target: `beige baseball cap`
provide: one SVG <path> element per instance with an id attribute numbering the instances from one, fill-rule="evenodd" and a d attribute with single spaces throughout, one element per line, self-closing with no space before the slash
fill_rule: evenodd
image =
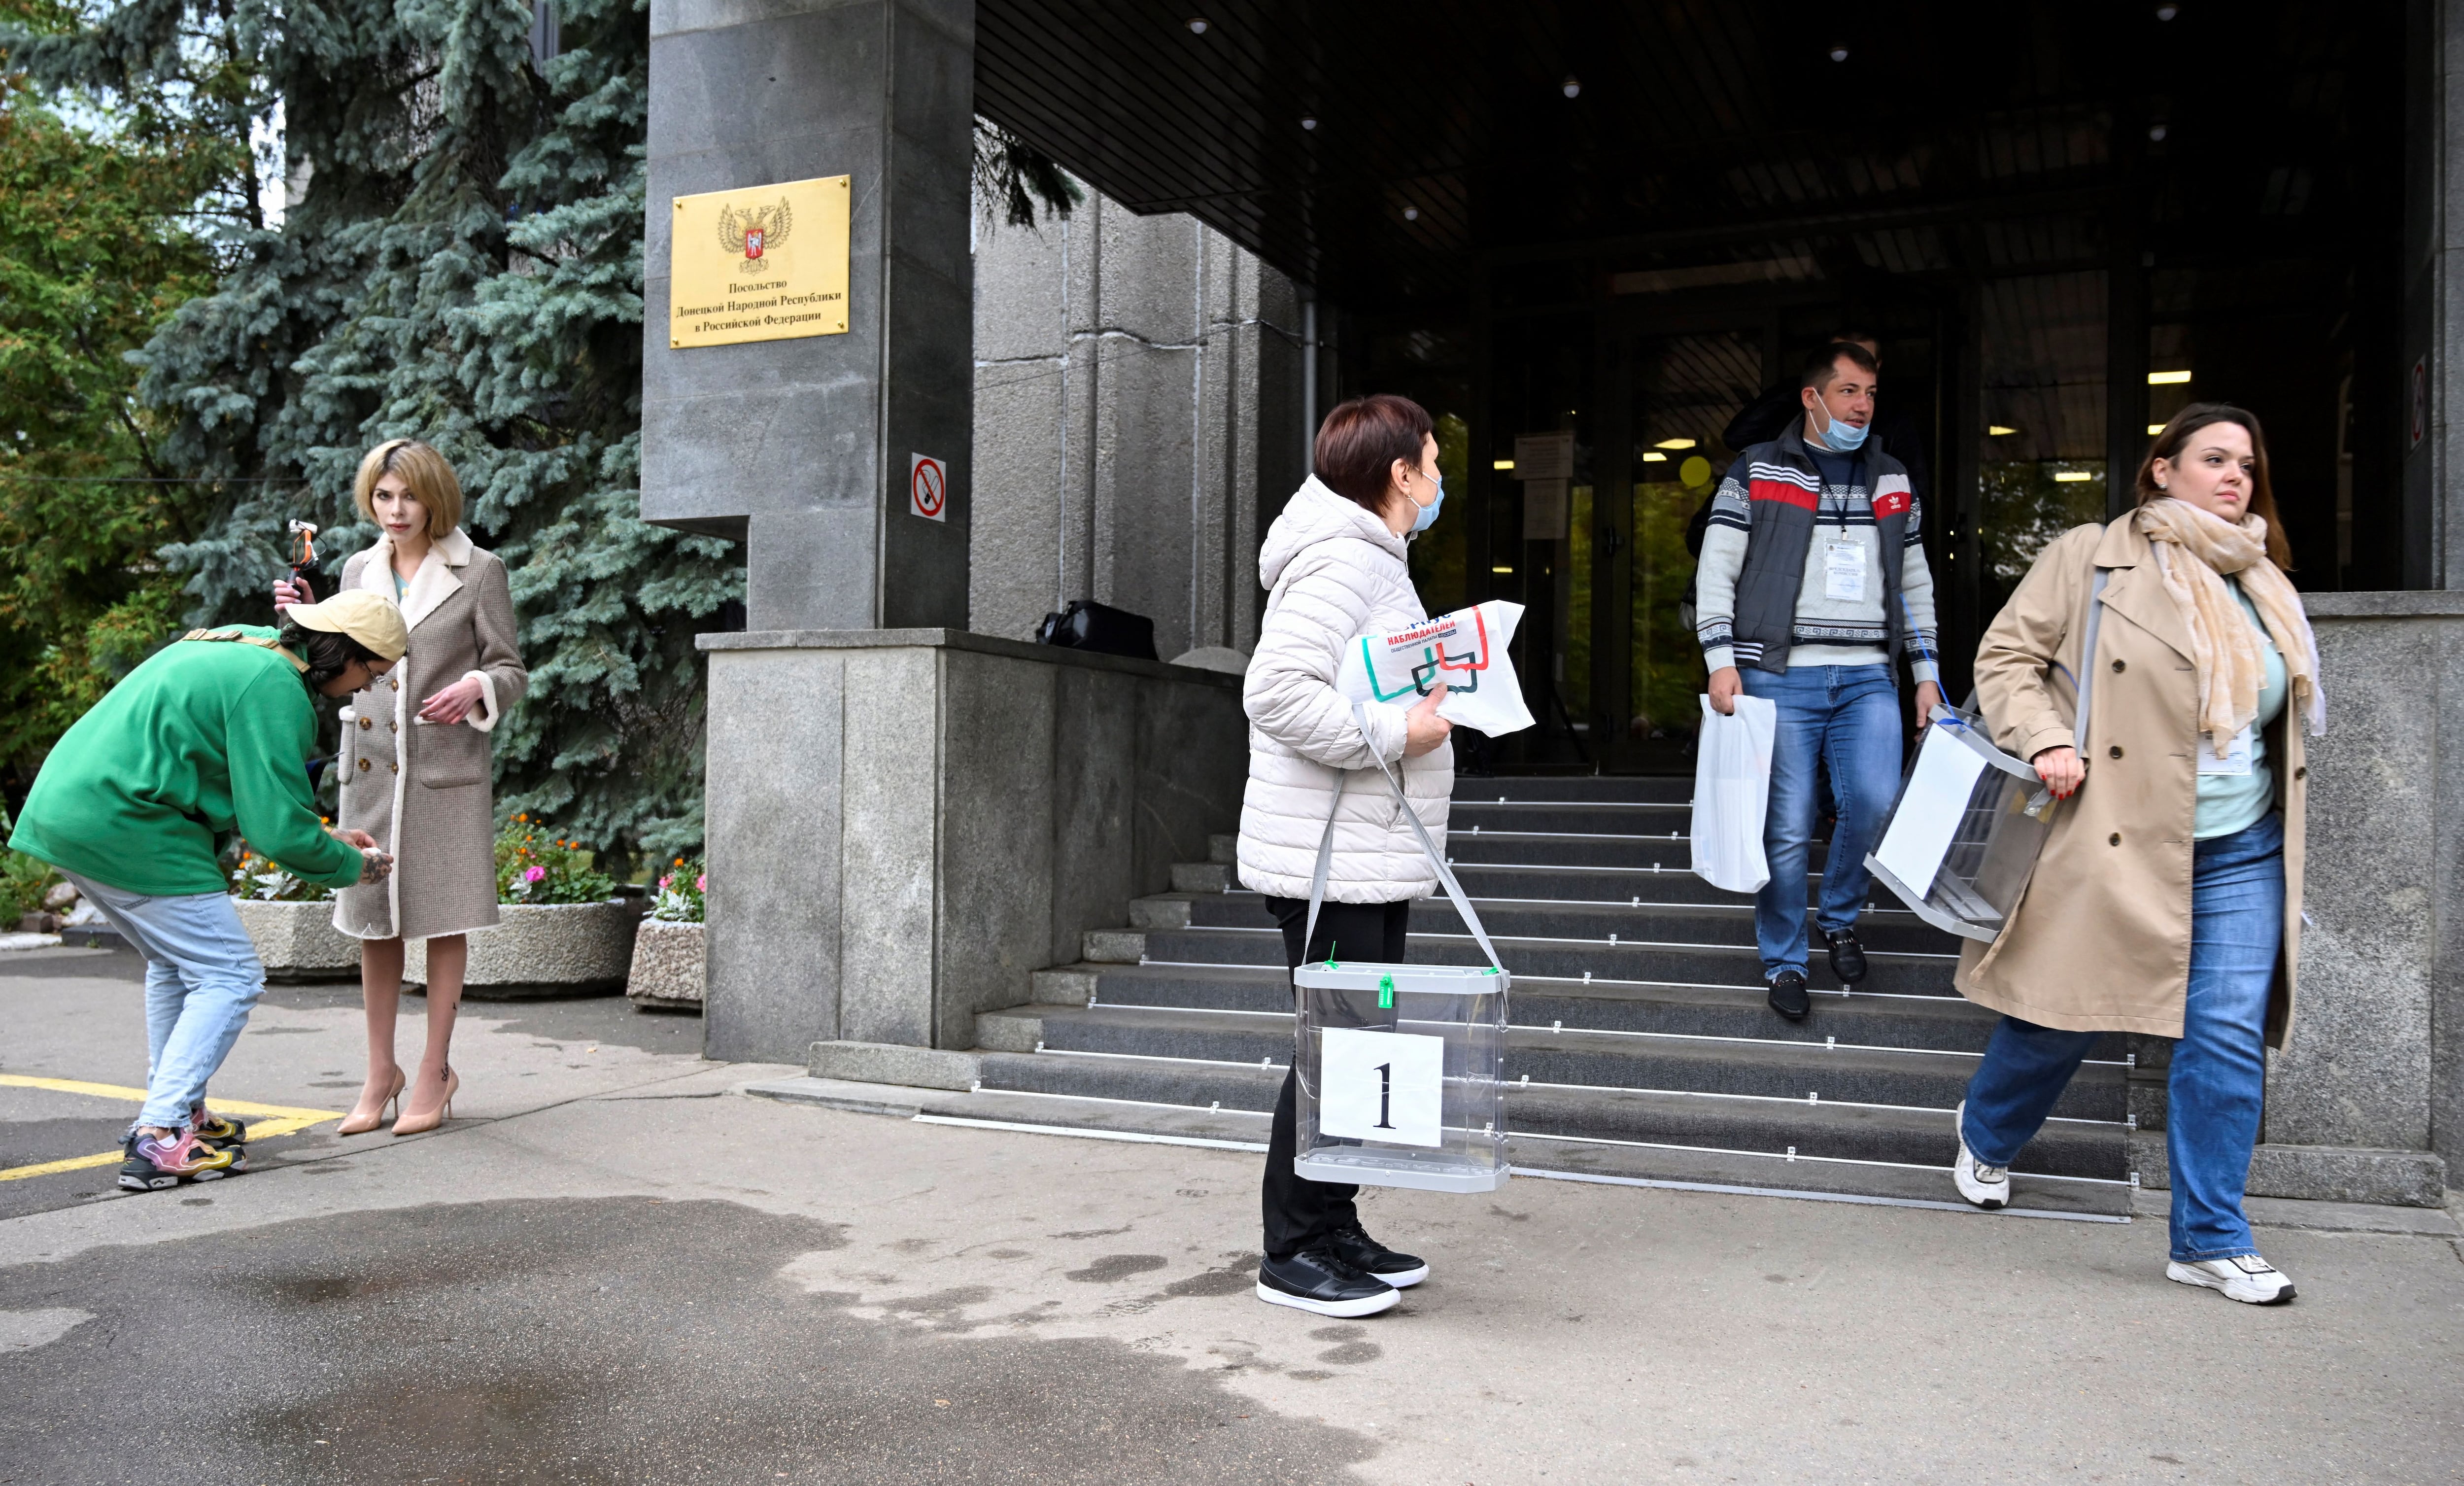
<path id="1" fill-rule="evenodd" d="M 287 620 L 319 632 L 344 634 L 386 661 L 397 661 L 407 650 L 407 631 L 399 608 L 388 599 L 362 589 L 348 589 L 317 603 L 290 606 L 283 613 Z"/>

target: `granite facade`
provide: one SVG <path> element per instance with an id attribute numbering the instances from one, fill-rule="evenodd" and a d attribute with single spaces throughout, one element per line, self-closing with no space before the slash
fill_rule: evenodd
<path id="1" fill-rule="evenodd" d="M 1126 922 L 1130 898 L 1168 889 L 1174 860 L 1203 859 L 1208 834 L 1235 831 L 1245 776 L 1245 725 L 1236 676 L 933 630 L 705 634 L 710 662 L 708 1056 L 742 1060 L 803 1061 L 817 1041 L 962 1050 L 973 1045 L 975 1014 L 1028 1002 L 1032 971 L 1077 959 L 1083 933 Z"/>

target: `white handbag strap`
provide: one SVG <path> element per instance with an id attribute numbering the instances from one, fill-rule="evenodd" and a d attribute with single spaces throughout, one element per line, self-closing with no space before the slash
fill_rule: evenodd
<path id="1" fill-rule="evenodd" d="M 1480 919 L 1441 853 L 1436 848 L 1396 774 L 1381 757 L 1375 760 L 1452 902 L 1493 967 L 1504 973 L 1504 968 Z M 1336 770 L 1334 794 L 1315 862 L 1302 953 L 1308 955 L 1330 874 L 1336 821 L 1339 812 L 1344 770 Z M 1365 743 L 1367 734 L 1363 705 L 1355 701 L 1352 707 Z"/>

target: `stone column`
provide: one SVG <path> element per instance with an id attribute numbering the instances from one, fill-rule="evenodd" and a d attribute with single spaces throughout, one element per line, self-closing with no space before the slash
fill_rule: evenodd
<path id="1" fill-rule="evenodd" d="M 2251 1189 L 2270 1194 L 2437 1205 L 2451 1164 L 2464 1159 L 2464 596 L 2437 591 L 2305 594 L 2321 651 L 2329 704 L 2329 733 L 2310 743 L 2304 929 L 2292 1044 L 2270 1060 L 2263 1141 Z"/>
<path id="2" fill-rule="evenodd" d="M 972 269 L 968 248 L 974 31 L 973 0 L 654 0 L 651 6 L 642 455 L 643 518 L 653 522 L 728 536 L 748 543 L 748 624 L 754 631 L 965 625 L 968 596 Z M 839 174 L 853 177 L 847 333 L 723 346 L 671 348 L 668 338 L 671 199 L 680 195 Z M 910 454 L 941 456 L 950 470 L 947 521 L 931 521 L 908 513 Z"/>
<path id="3" fill-rule="evenodd" d="M 1071 599 L 1091 598 L 1151 617 L 1162 659 L 1198 648 L 1250 649 L 1264 595 L 1255 579 L 1258 540 L 1304 477 L 1296 385 L 1301 371 L 1296 292 L 1286 277 L 1188 215 L 1138 216 L 1092 192 L 1078 211 L 1030 229 L 1001 225 L 979 238 L 976 363 L 979 521 L 972 549 L 971 630 L 1012 637 L 1029 635 L 1043 615 Z"/>

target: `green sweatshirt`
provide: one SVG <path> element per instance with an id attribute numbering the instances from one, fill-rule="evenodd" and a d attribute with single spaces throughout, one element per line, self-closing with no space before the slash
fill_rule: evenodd
<path id="1" fill-rule="evenodd" d="M 252 849 L 304 879 L 338 888 L 357 882 L 363 867 L 360 852 L 329 835 L 320 824 L 304 766 L 317 736 L 313 704 L 292 662 L 278 651 L 249 643 L 184 641 L 166 646 L 133 671 L 64 735 L 47 757 L 9 841 L 12 848 L 105 885 L 153 897 L 225 893 L 229 886 L 218 860 L 218 838 L 236 831 Z M 242 626 L 235 632 L 271 639 L 275 630 Z"/>

